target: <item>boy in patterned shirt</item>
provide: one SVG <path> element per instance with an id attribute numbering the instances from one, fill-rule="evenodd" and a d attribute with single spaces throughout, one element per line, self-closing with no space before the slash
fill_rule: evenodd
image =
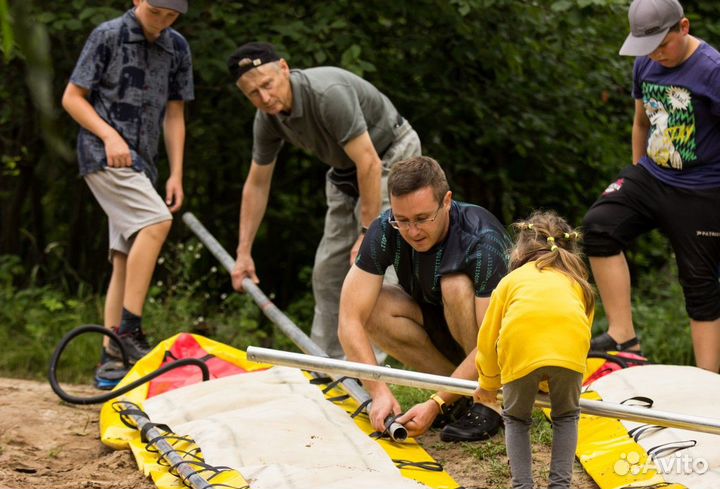
<path id="1" fill-rule="evenodd" d="M 80 174 L 109 218 L 109 255 L 113 270 L 107 294 L 104 313 L 105 327 L 115 327 L 132 364 L 150 350 L 141 326 L 143 307 L 159 252 L 171 227 L 172 213 L 179 210 L 184 198 L 182 181 L 185 134 L 184 102 L 193 98 L 192 64 L 189 46 L 184 37 L 170 27 L 187 9 L 187 0 L 135 0 L 135 7 L 122 16 L 99 25 L 88 38 L 62 98 L 63 107 L 80 125 L 77 146 Z M 125 373 L 118 350 L 106 341 L 95 383 L 99 388 L 111 389 Z M 166 199 L 162 199 L 154 187 L 158 174 L 155 161 L 162 127 L 171 173 L 166 184 Z"/>

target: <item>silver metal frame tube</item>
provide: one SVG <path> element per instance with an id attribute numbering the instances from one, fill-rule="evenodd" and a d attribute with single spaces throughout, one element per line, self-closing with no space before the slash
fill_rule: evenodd
<path id="1" fill-rule="evenodd" d="M 473 381 L 378 366 L 282 351 L 251 346 L 247 348 L 247 355 L 250 360 L 279 365 L 288 366 L 331 374 L 352 376 L 363 379 L 434 390 L 441 390 L 471 397 L 479 383 Z M 715 434 L 720 434 L 720 419 L 681 414 L 634 406 L 630 406 L 602 401 L 580 399 L 580 409 L 583 414 L 622 419 L 630 421 Z M 539 407 L 550 408 L 548 396 L 538 396 L 536 403 Z"/>
<path id="2" fill-rule="evenodd" d="M 251 279 L 245 278 L 242 282 L 244 289 L 254 300 L 266 316 L 304 352 L 317 357 L 327 357 L 326 353 L 315 343 L 276 306 L 270 300 Z M 213 236 L 191 212 L 185 212 L 182 217 L 185 223 L 223 266 L 229 274 L 234 270 L 235 262 L 227 252 Z M 353 379 L 346 379 L 341 382 L 348 394 L 361 404 L 369 400 L 371 396 Z M 393 422 L 388 428 L 388 433 L 394 440 L 401 441 L 407 439 L 407 430 L 401 425 Z M 366 410 L 370 411 L 371 404 L 368 404 Z M 341 376 L 335 376 L 335 380 Z"/>
<path id="3" fill-rule="evenodd" d="M 147 430 L 146 434 L 147 440 L 154 440 L 152 444 L 157 448 L 159 455 L 167 461 L 170 467 L 174 467 L 181 479 L 194 489 L 203 489 L 211 487 L 211 483 L 197 473 L 192 462 L 182 458 L 170 443 L 161 437 L 162 433 L 156 427 L 152 427 Z M 141 431 L 149 421 L 146 417 L 133 414 L 127 414 L 136 423 L 138 431 Z M 135 409 L 138 407 L 131 403 L 123 403 L 129 409 Z"/>

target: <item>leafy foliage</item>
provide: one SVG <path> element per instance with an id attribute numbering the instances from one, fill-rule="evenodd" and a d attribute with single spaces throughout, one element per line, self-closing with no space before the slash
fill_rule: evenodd
<path id="1" fill-rule="evenodd" d="M 514 2 L 509 0 L 390 2 L 273 3 L 252 0 L 247 2 L 196 2 L 176 27 L 189 39 L 193 50 L 197 99 L 189 105 L 186 177 L 187 206 L 229 247 L 236 243 L 238 204 L 250 157 L 253 110 L 226 74 L 225 59 L 238 44 L 256 38 L 274 42 L 292 66 L 340 65 L 365 77 L 385 92 L 417 129 L 427 152 L 445 165 L 458 198 L 482 204 L 508 222 L 536 207 L 553 207 L 577 222 L 608 176 L 617 171 L 628 153 L 629 103 L 627 96 L 630 63 L 614 55 L 623 31 L 615 28 L 625 14 L 619 1 Z M 76 180 L 74 162 L 64 160 L 38 137 L 42 132 L 24 95 L 37 91 L 24 83 L 23 51 L 13 50 L 2 69 L 10 75 L 3 82 L 0 140 L 3 144 L 4 180 L 0 188 L 0 203 L 11 227 L 3 227 L 0 252 L 19 254 L 24 263 L 38 265 L 40 277 L 48 283 L 68 274 L 65 268 L 56 269 L 46 255 L 48 244 L 60 248 L 77 276 L 69 278 L 100 288 L 108 277 L 96 273 L 104 267 L 106 239 L 101 230 L 104 218 L 83 183 Z M 305 293 L 304 283 L 298 288 L 298 275 L 311 261 L 324 218 L 324 197 L 318 190 L 326 168 L 304 152 L 289 148 L 281 155 L 267 216 L 254 252 L 264 287 L 276 291 L 279 302 L 285 306 Z M 51 90 L 58 101 L 87 35 L 96 24 L 121 14 L 131 2 L 116 0 L 99 5 L 89 0 L 63 3 L 27 3 L 23 13 L 48 32 L 55 75 Z M 77 128 L 66 114 L 55 114 L 63 124 L 57 130 L 58 139 L 72 142 Z M 189 232 L 176 225 L 174 239 L 185 239 Z M 292 243 L 280 250 L 268 245 L 273 242 Z"/>
<path id="2" fill-rule="evenodd" d="M 238 44 L 255 39 L 273 42 L 294 68 L 336 64 L 362 75 L 389 96 L 420 134 L 425 153 L 438 159 L 447 170 L 456 198 L 484 205 L 508 224 L 537 208 L 552 208 L 576 224 L 609 180 L 629 161 L 632 100 L 630 92 L 632 60 L 616 55 L 627 30 L 626 0 L 461 0 L 294 2 L 243 1 L 195 2 L 176 27 L 190 42 L 194 57 L 196 100 L 187 106 L 188 134 L 185 177 L 186 209 L 193 211 L 229 250 L 237 243 L 238 206 L 251 151 L 253 109 L 226 74 L 225 60 Z M 128 0 L 48 2 L 0 0 L 0 68 L 4 74 L 0 87 L 0 254 L 15 255 L 22 270 L 5 289 L 21 309 L 58 293 L 63 307 L 53 319 L 66 322 L 57 329 L 66 331 L 72 323 L 98 320 L 97 294 L 108 281 L 105 219 L 63 147 L 72 146 L 78 126 L 56 106 L 89 32 L 101 22 L 117 16 L 132 5 Z M 308 272 L 321 231 L 325 205 L 321 189 L 326 168 L 303 151 L 287 147 L 280 155 L 267 214 L 253 252 L 264 290 L 308 328 L 312 309 Z M 196 263 L 160 266 L 154 280 L 169 285 L 186 284 L 187 290 L 153 288 L 147 314 L 169 314 L 166 323 L 208 322 L 215 309 L 234 306 L 255 320 L 246 301 L 231 294 L 227 277 L 220 272 L 194 286 L 188 274 L 210 269 L 212 260 L 205 258 Z M 695 34 L 717 46 L 720 39 L 720 4 L 684 0 Z M 643 240 L 631 255 L 639 281 L 650 272 L 665 266 L 669 255 L 664 240 L 656 235 Z M 176 223 L 170 241 L 190 246 L 190 231 Z M 637 302 L 638 309 L 657 310 L 645 302 Z M 159 162 L 160 173 L 167 175 L 167 163 Z M 265 323 L 261 328 L 270 339 L 272 329 Z M 76 304 L 67 302 L 73 296 L 83 298 Z"/>

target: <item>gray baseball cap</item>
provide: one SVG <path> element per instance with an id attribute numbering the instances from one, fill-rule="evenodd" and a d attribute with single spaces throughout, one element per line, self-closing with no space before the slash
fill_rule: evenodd
<path id="1" fill-rule="evenodd" d="M 158 8 L 165 8 L 169 9 L 174 10 L 182 14 L 186 14 L 188 7 L 188 0 L 146 0 L 151 6 Z"/>
<path id="2" fill-rule="evenodd" d="M 684 16 L 683 8 L 677 0 L 634 0 L 630 6 L 628 15 L 631 31 L 618 53 L 625 56 L 642 56 L 650 54 L 660 45 L 672 26 L 678 23 Z"/>

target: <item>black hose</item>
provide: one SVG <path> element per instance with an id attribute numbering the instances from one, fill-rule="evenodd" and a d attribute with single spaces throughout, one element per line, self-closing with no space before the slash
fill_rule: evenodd
<path id="1" fill-rule="evenodd" d="M 54 352 L 51 359 L 48 378 L 53 391 L 63 400 L 69 403 L 85 405 L 103 403 L 126 393 L 173 369 L 188 365 L 196 365 L 202 370 L 202 381 L 210 380 L 210 373 L 208 367 L 202 360 L 195 358 L 188 358 L 177 360 L 127 385 L 105 394 L 84 398 L 71 395 L 67 393 L 60 387 L 56 373 L 61 355 L 70 342 L 77 336 L 90 332 L 99 333 L 109 337 L 121 351 L 124 367 L 129 369 L 128 356 L 118 336 L 111 329 L 96 325 L 85 325 L 74 329 L 64 336 Z"/>

